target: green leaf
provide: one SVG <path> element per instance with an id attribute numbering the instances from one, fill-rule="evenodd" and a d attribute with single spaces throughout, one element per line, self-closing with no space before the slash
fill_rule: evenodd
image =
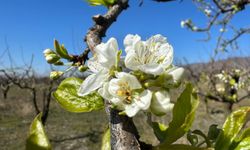
<path id="1" fill-rule="evenodd" d="M 216 141 L 215 148 L 217 150 L 228 150 L 231 144 L 233 144 L 235 138 L 236 138 L 242 127 L 245 123 L 248 113 L 250 113 L 250 107 L 243 107 L 235 111 L 228 117 L 227 118 L 225 122 L 218 138 Z"/>
<path id="2" fill-rule="evenodd" d="M 248 137 L 247 137 L 242 140 L 241 141 L 238 145 L 234 150 L 250 150 L 250 136 Z"/>
<path id="3" fill-rule="evenodd" d="M 235 140 L 239 141 L 245 138 L 250 137 L 250 128 L 246 128 L 248 129 L 244 130 L 240 137 Z"/>
<path id="4" fill-rule="evenodd" d="M 222 130 L 216 127 L 218 126 L 214 124 L 210 126 L 209 129 L 208 134 L 208 138 L 213 141 L 216 140 L 219 135 L 221 131 Z"/>
<path id="5" fill-rule="evenodd" d="M 151 125 L 151 126 L 153 129 L 155 135 L 160 142 L 163 142 L 165 139 L 166 130 L 167 128 L 164 124 L 156 122 L 152 122 Z"/>
<path id="6" fill-rule="evenodd" d="M 61 45 L 61 47 L 59 43 L 57 40 L 54 40 L 54 47 L 55 49 L 57 54 L 62 58 L 71 60 L 72 58 L 73 57 L 69 55 L 65 47 L 63 46 L 65 45 Z"/>
<path id="7" fill-rule="evenodd" d="M 199 103 L 198 99 L 197 94 L 193 93 L 193 89 L 191 84 L 187 84 L 185 89 L 178 99 L 173 109 L 173 118 L 169 125 L 169 126 L 165 132 L 165 139 L 163 143 L 159 146 L 163 148 L 179 139 L 181 137 L 191 128 L 195 116 L 195 112 L 197 108 Z"/>
<path id="8" fill-rule="evenodd" d="M 104 107 L 104 103 L 102 97 L 96 92 L 90 94 L 83 97 L 78 95 L 77 92 L 79 88 L 82 83 L 82 80 L 78 78 L 72 77 L 70 78 L 68 78 L 61 82 L 57 89 L 53 94 L 54 97 L 61 106 L 68 111 L 73 112 L 89 112 L 95 110 L 99 110 L 103 108 Z"/>
<path id="9" fill-rule="evenodd" d="M 118 0 L 87 0 L 87 1 L 89 4 L 94 6 L 103 5 L 107 7 L 110 6 L 111 6 Z"/>
<path id="10" fill-rule="evenodd" d="M 230 146 L 230 149 L 234 149 L 232 150 L 236 149 L 236 148 L 241 142 L 242 141 L 246 138 L 249 138 L 250 136 L 250 128 L 248 128 L 242 132 L 241 135 L 236 137 Z"/>
<path id="11" fill-rule="evenodd" d="M 102 138 L 102 146 L 101 150 L 111 150 L 111 141 L 110 143 L 111 138 L 110 129 L 108 128 L 105 132 Z"/>
<path id="12" fill-rule="evenodd" d="M 51 146 L 47 137 L 45 133 L 44 128 L 41 121 L 42 113 L 41 113 L 37 115 L 33 121 L 30 127 L 29 135 L 26 141 L 26 150 L 51 150 Z"/>
<path id="13" fill-rule="evenodd" d="M 205 139 L 203 140 L 206 142 L 207 146 L 207 147 L 211 147 L 212 144 L 207 136 L 200 130 L 196 130 L 192 131 L 192 133 L 200 136 Z"/>
<path id="14" fill-rule="evenodd" d="M 159 147 L 152 149 L 155 150 L 212 150 L 214 149 L 206 148 L 198 148 L 193 146 L 181 144 L 174 144 L 172 145 L 168 145 L 164 147 L 160 148 Z"/>
<path id="15" fill-rule="evenodd" d="M 198 136 L 194 134 L 190 131 L 190 132 L 187 133 L 187 139 L 190 143 L 192 146 L 196 146 L 198 144 L 199 140 L 198 141 Z"/>

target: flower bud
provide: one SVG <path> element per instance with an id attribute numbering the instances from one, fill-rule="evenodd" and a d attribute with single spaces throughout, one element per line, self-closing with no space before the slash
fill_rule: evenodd
<path id="1" fill-rule="evenodd" d="M 50 54 L 46 56 L 45 57 L 46 61 L 51 64 L 55 63 L 61 58 L 55 54 Z"/>
<path id="2" fill-rule="evenodd" d="M 210 9 L 205 9 L 204 11 L 205 15 L 208 15 L 206 16 L 210 17 L 212 12 Z"/>
<path id="3" fill-rule="evenodd" d="M 198 31 L 198 27 L 194 26 L 192 28 L 193 31 Z"/>
<path id="4" fill-rule="evenodd" d="M 220 83 L 219 83 L 215 85 L 216 91 L 220 93 L 221 94 L 223 94 L 225 92 L 225 88 L 224 84 Z"/>
<path id="5" fill-rule="evenodd" d="M 50 74 L 50 79 L 55 80 L 56 80 L 62 76 L 63 74 L 63 72 L 61 71 L 52 71 Z"/>
<path id="6" fill-rule="evenodd" d="M 43 53 L 45 57 L 51 54 L 55 54 L 55 52 L 53 50 L 49 49 L 45 49 L 43 52 Z"/>
<path id="7" fill-rule="evenodd" d="M 143 84 L 146 88 L 147 88 L 155 86 L 159 86 L 157 85 L 157 81 L 151 80 L 146 82 Z"/>
<path id="8" fill-rule="evenodd" d="M 54 65 L 59 66 L 65 65 L 64 64 L 62 61 L 58 60 L 58 61 L 54 63 Z"/>
<path id="9" fill-rule="evenodd" d="M 226 32 L 227 30 L 223 28 L 219 28 L 221 29 L 218 31 L 222 32 Z"/>
<path id="10" fill-rule="evenodd" d="M 186 24 L 186 22 L 185 21 L 181 21 L 181 27 L 184 28 Z"/>
<path id="11" fill-rule="evenodd" d="M 152 112 L 153 113 L 158 116 L 160 116 L 164 115 L 168 112 L 170 112 L 173 108 L 174 106 L 175 105 L 170 102 L 170 96 L 169 92 L 162 90 L 160 90 L 153 93 L 153 94 L 150 108 Z"/>
<path id="12" fill-rule="evenodd" d="M 78 70 L 81 72 L 85 72 L 88 68 L 89 67 L 85 66 L 82 65 L 78 67 Z"/>

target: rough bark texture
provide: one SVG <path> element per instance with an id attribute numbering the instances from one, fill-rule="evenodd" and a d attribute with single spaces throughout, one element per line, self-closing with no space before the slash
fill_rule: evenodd
<path id="1" fill-rule="evenodd" d="M 104 37 L 107 30 L 112 24 L 114 22 L 115 22 L 120 13 L 128 7 L 128 0 L 118 0 L 117 4 L 116 4 L 109 8 L 108 12 L 104 15 L 100 15 L 100 14 L 93 16 L 93 20 L 94 20 L 95 24 L 94 26 L 90 28 L 85 38 L 85 40 L 87 43 L 89 49 L 93 52 L 94 52 L 94 47 L 100 43 L 101 43 L 102 37 Z"/>
<path id="2" fill-rule="evenodd" d="M 130 118 L 124 115 L 119 115 L 117 110 L 115 110 L 109 107 L 107 104 L 106 111 L 109 117 L 109 123 L 111 134 L 111 144 L 112 150 L 140 150 L 140 144 L 138 140 L 139 138 L 139 136 L 135 126 L 132 120 L 132 118 Z"/>
<path id="3" fill-rule="evenodd" d="M 111 109 L 110 104 L 106 103 L 106 112 L 108 116 L 111 134 L 111 149 L 114 150 L 132 150 L 149 149 L 147 148 L 143 148 L 144 144 L 140 143 L 138 139 L 139 139 L 139 136 L 135 126 L 131 118 L 128 117 L 123 115 L 119 115 L 117 110 Z M 93 19 L 95 23 L 89 30 L 86 36 L 85 37 L 85 42 L 87 43 L 88 47 L 85 51 L 85 53 L 91 51 L 93 54 L 95 46 L 101 43 L 102 37 L 104 37 L 107 30 L 112 24 L 114 22 L 115 22 L 120 13 L 128 7 L 128 0 L 118 0 L 116 4 L 110 7 L 108 11 L 105 15 L 97 15 L 93 17 Z"/>

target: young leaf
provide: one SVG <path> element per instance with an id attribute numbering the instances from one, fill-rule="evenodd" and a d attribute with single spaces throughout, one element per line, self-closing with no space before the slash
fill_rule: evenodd
<path id="1" fill-rule="evenodd" d="M 154 148 L 154 150 L 212 150 L 214 149 L 206 148 L 198 148 L 193 146 L 181 144 L 175 144 L 171 145 L 168 145 L 163 148 L 159 148 L 158 146 L 158 148 Z"/>
<path id="2" fill-rule="evenodd" d="M 219 135 L 221 130 L 222 129 L 217 128 L 217 125 L 214 124 L 210 126 L 209 129 L 208 134 L 208 138 L 213 141 L 215 141 Z"/>
<path id="3" fill-rule="evenodd" d="M 159 146 L 163 148 L 167 146 L 174 142 L 185 134 L 190 128 L 193 122 L 195 115 L 195 111 L 197 108 L 199 103 L 198 99 L 197 94 L 193 93 L 193 89 L 191 84 L 187 84 L 185 89 L 178 99 L 173 109 L 173 118 L 169 125 L 169 126 L 165 132 L 165 138 L 166 138 L 162 144 Z"/>
<path id="4" fill-rule="evenodd" d="M 111 146 L 110 139 L 111 141 L 110 137 L 111 138 L 110 131 L 109 127 L 105 132 L 102 138 L 102 146 L 101 150 L 111 150 Z"/>
<path id="5" fill-rule="evenodd" d="M 238 141 L 239 141 L 245 138 L 250 137 L 250 128 L 247 128 L 247 129 L 243 131 L 239 138 L 235 139 Z"/>
<path id="6" fill-rule="evenodd" d="M 235 111 L 227 118 L 225 122 L 218 138 L 216 141 L 215 148 L 217 150 L 228 150 L 230 146 L 234 141 L 240 131 L 242 127 L 245 123 L 247 115 L 250 113 L 250 107 L 243 107 Z"/>
<path id="7" fill-rule="evenodd" d="M 235 149 L 239 144 L 240 142 L 241 144 L 241 141 L 245 140 L 245 139 L 250 137 L 250 128 L 248 128 L 242 132 L 241 135 L 236 137 L 230 146 L 230 149 Z M 242 142 L 241 146 L 243 144 Z"/>
<path id="8" fill-rule="evenodd" d="M 112 5 L 117 1 L 115 0 L 87 0 L 87 1 L 89 4 L 94 6 L 103 5 L 107 7 Z"/>
<path id="9" fill-rule="evenodd" d="M 61 58 L 68 59 L 68 60 L 72 59 L 72 56 L 69 55 L 65 47 L 63 46 L 65 45 L 61 45 L 61 47 L 59 43 L 57 40 L 54 40 L 54 47 L 56 51 L 56 52 Z"/>
<path id="10" fill-rule="evenodd" d="M 192 133 L 200 136 L 203 138 L 204 138 L 204 140 L 207 145 L 207 147 L 211 147 L 212 145 L 212 144 L 207 136 L 200 130 L 196 130 L 192 131 Z"/>
<path id="11" fill-rule="evenodd" d="M 154 133 L 157 138 L 160 142 L 163 142 L 165 139 L 166 130 L 167 128 L 164 124 L 156 122 L 152 122 L 151 125 L 154 131 Z"/>
<path id="12" fill-rule="evenodd" d="M 44 128 L 41 121 L 42 113 L 41 113 L 37 115 L 33 121 L 30 128 L 29 135 L 26 141 L 26 150 L 51 150 L 51 146 L 47 137 L 45 133 Z"/>
<path id="13" fill-rule="evenodd" d="M 82 80 L 78 78 L 72 77 L 70 78 L 68 78 L 61 82 L 57 89 L 53 94 L 54 97 L 61 106 L 68 111 L 73 112 L 87 112 L 95 110 L 99 110 L 103 108 L 104 107 L 104 103 L 102 97 L 96 92 L 90 94 L 83 97 L 82 96 L 78 96 L 77 91 L 82 83 Z"/>
<path id="14" fill-rule="evenodd" d="M 241 141 L 234 150 L 249 150 L 250 148 L 250 136 L 248 137 L 247 137 L 242 140 Z"/>
<path id="15" fill-rule="evenodd" d="M 196 146 L 197 145 L 199 141 L 198 136 L 194 134 L 193 134 L 191 131 L 187 133 L 187 139 L 192 146 Z"/>

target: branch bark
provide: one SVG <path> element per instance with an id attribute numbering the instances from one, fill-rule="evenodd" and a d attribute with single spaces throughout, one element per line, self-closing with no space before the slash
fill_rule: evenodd
<path id="1" fill-rule="evenodd" d="M 108 28 L 115 22 L 117 18 L 123 10 L 127 9 L 128 5 L 128 0 L 118 0 L 116 4 L 109 8 L 108 12 L 104 15 L 100 15 L 100 14 L 93 16 L 92 20 L 93 19 L 95 23 L 93 27 L 90 28 L 84 40 L 87 44 L 88 45 L 88 49 L 92 51 L 93 54 L 95 46 L 101 43 L 102 37 L 105 37 L 105 34 Z"/>
<path id="2" fill-rule="evenodd" d="M 112 150 L 140 150 L 139 136 L 135 126 L 132 120 L 132 118 L 130 118 L 124 115 L 119 115 L 119 111 L 116 110 L 111 108 L 109 104 L 107 104 L 106 107 L 106 111 L 108 115 L 109 120 L 109 124 L 111 133 L 111 146 Z"/>

